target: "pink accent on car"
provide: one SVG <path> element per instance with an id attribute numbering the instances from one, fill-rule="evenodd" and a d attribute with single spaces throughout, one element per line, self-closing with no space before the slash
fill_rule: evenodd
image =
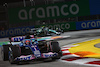
<path id="1" fill-rule="evenodd" d="M 47 53 L 45 54 L 55 54 L 51 52 Z"/>
<path id="2" fill-rule="evenodd" d="M 35 59 L 34 55 L 32 55 L 31 59 Z"/>
<path id="3" fill-rule="evenodd" d="M 14 38 L 11 38 L 11 41 L 14 41 Z"/>
<path id="4" fill-rule="evenodd" d="M 34 35 L 30 35 L 32 39 L 33 37 L 34 39 Z"/>
<path id="5" fill-rule="evenodd" d="M 46 57 L 43 55 L 44 53 L 43 53 L 40 55 L 44 58 Z"/>
<path id="6" fill-rule="evenodd" d="M 36 58 L 33 56 L 35 55 L 25 55 L 27 56 L 23 55 L 17 58 L 25 58 L 31 56 L 30 60 L 31 58 L 31 60 Z"/>

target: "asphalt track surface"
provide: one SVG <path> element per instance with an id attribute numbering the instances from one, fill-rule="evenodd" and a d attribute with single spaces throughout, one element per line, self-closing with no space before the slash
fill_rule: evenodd
<path id="1" fill-rule="evenodd" d="M 69 45 L 75 43 L 84 41 L 97 38 L 100 38 L 100 29 L 93 29 L 95 30 L 90 30 L 76 31 L 66 32 L 63 34 L 61 35 L 64 36 L 70 35 L 70 37 L 66 39 L 62 40 L 60 40 L 58 41 L 60 45 L 60 47 L 67 45 Z M 0 57 L 0 67 L 96 67 L 91 65 L 90 66 L 86 65 L 82 65 L 73 63 L 69 63 L 61 62 L 60 60 L 52 61 L 45 62 L 41 61 L 38 61 L 26 63 L 22 63 L 21 65 L 13 64 L 13 65 L 8 62 L 10 61 L 2 61 L 1 54 Z M 2 38 L 4 39 L 0 39 L 0 41 L 5 41 L 9 40 L 6 38 Z"/>

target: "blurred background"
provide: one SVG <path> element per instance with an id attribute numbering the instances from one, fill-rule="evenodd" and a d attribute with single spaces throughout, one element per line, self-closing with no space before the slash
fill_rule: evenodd
<path id="1" fill-rule="evenodd" d="M 23 23 L 19 23 L 9 24 L 8 13 L 8 8 L 13 8 L 26 7 L 33 6 L 44 5 L 57 3 L 61 2 L 59 3 L 63 2 L 78 1 L 80 0 L 1 0 L 0 3 L 0 30 L 6 30 L 10 28 L 19 27 L 26 26 L 35 25 L 39 25 L 43 24 L 41 22 L 45 21 L 47 23 L 45 24 L 58 23 L 67 22 L 71 22 L 76 21 L 74 22 L 78 21 L 91 20 L 100 19 L 100 15 L 91 15 L 87 16 L 73 17 L 65 18 L 57 19 L 43 20 L 34 21 L 30 22 L 32 21 L 26 22 L 25 21 L 23 25 Z"/>

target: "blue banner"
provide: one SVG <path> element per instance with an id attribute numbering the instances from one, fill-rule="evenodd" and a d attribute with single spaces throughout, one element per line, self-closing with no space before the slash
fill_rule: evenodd
<path id="1" fill-rule="evenodd" d="M 89 0 L 90 10 L 90 15 L 93 15 L 100 14 L 100 0 Z"/>
<path id="2" fill-rule="evenodd" d="M 100 20 L 93 20 L 89 21 L 86 21 L 76 22 L 76 30 L 78 30 L 89 29 L 100 28 Z"/>
<path id="3" fill-rule="evenodd" d="M 21 35 L 25 35 L 25 33 L 29 32 L 30 29 L 35 28 L 32 26 L 28 26 L 30 27 L 22 27 L 7 29 L 9 30 L 0 31 L 0 38 L 13 36 Z"/>

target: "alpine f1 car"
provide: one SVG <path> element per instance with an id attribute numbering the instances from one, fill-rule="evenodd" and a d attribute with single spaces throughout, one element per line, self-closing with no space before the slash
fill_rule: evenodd
<path id="1" fill-rule="evenodd" d="M 1 48 L 1 54 L 4 61 L 9 60 L 9 61 L 11 64 L 16 63 L 22 62 L 25 61 L 38 60 L 42 60 L 40 59 L 44 60 L 49 58 L 53 60 L 54 59 L 58 59 L 62 56 L 62 52 L 59 46 L 59 43 L 56 41 L 40 41 L 42 40 L 38 41 L 37 40 L 36 38 L 31 38 L 25 37 L 24 39 L 18 38 L 20 39 L 16 39 L 15 37 L 11 38 L 10 39 L 10 43 L 8 44 L 3 44 Z"/>
<path id="2" fill-rule="evenodd" d="M 33 31 L 35 35 L 40 36 L 44 36 L 55 35 L 53 34 L 59 35 L 64 32 L 64 31 L 59 28 L 56 28 L 56 30 L 50 29 L 47 27 L 44 26 L 39 28 L 33 29 L 30 30 Z"/>

